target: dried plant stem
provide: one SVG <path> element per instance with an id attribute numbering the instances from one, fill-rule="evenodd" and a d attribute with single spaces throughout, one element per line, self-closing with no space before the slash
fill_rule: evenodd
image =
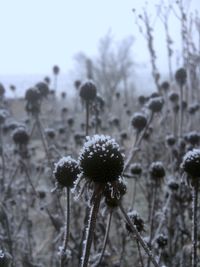
<path id="1" fill-rule="evenodd" d="M 103 246 L 100 257 L 97 264 L 96 263 L 95 267 L 102 266 L 99 264 L 101 264 L 105 251 L 109 235 L 111 223 L 112 218 L 113 210 L 111 210 L 109 216 L 107 224 L 106 231 L 104 239 Z"/>
<path id="2" fill-rule="evenodd" d="M 197 216 L 198 198 L 198 184 L 199 186 L 198 178 L 196 178 L 194 182 L 193 193 L 193 223 L 192 240 L 192 245 L 193 243 L 192 252 L 192 267 L 197 267 Z"/>
<path id="3" fill-rule="evenodd" d="M 61 265 L 59 266 L 63 267 L 65 266 L 66 254 L 66 252 L 68 244 L 70 232 L 70 188 L 65 188 L 65 203 L 66 207 L 65 214 L 65 226 L 64 239 L 61 254 Z"/>
<path id="4" fill-rule="evenodd" d="M 183 121 L 183 87 L 184 86 L 180 85 L 180 104 L 179 102 L 180 108 L 180 116 L 179 120 L 180 118 L 179 125 L 179 137 L 183 136 L 182 135 Z"/>
<path id="5" fill-rule="evenodd" d="M 146 132 L 150 125 L 153 119 L 154 113 L 152 112 L 150 116 L 149 120 L 145 128 L 141 133 L 139 137 L 136 138 L 136 141 L 132 149 L 129 154 L 127 161 L 125 162 L 124 171 L 125 172 L 126 172 L 130 164 L 135 156 L 137 151 L 139 150 L 137 148 L 136 150 L 136 146 L 138 148 L 140 145 Z"/>
<path id="6" fill-rule="evenodd" d="M 88 265 L 89 260 L 90 252 L 91 247 L 95 229 L 96 222 L 97 216 L 99 209 L 101 198 L 101 191 L 95 190 L 92 197 L 92 202 L 90 210 L 88 226 L 87 227 L 85 244 L 83 250 L 83 255 L 81 259 L 81 267 L 87 267 Z"/>
<path id="7" fill-rule="evenodd" d="M 133 211 L 134 207 L 136 196 L 137 181 L 137 178 L 135 178 L 133 182 L 132 198 L 131 204 L 131 208 Z"/>
<path id="8" fill-rule="evenodd" d="M 151 207 L 150 223 L 150 232 L 149 245 L 150 249 L 152 245 L 153 232 L 154 228 L 154 220 L 155 208 L 156 200 L 157 190 L 157 186 L 156 184 L 153 188 L 152 206 Z M 148 258 L 148 261 L 147 266 L 149 267 L 150 265 L 150 258 Z"/>
<path id="9" fill-rule="evenodd" d="M 166 219 L 167 212 L 170 204 L 171 202 L 171 197 L 172 195 L 170 194 L 167 199 L 165 206 L 164 205 L 163 210 L 162 219 L 161 219 L 156 231 L 155 235 L 154 233 L 154 238 L 152 242 L 152 244 L 154 244 L 158 235 L 158 233 L 159 235 Z"/>
<path id="10" fill-rule="evenodd" d="M 147 245 L 144 241 L 134 224 L 132 223 L 129 217 L 123 207 L 121 203 L 120 202 L 119 207 L 122 213 L 125 218 L 125 219 L 129 225 L 130 228 L 133 233 L 134 237 L 136 238 L 143 248 L 146 253 L 150 259 L 154 266 L 155 267 L 159 267 L 159 266 L 156 260 L 151 251 Z"/>
<path id="11" fill-rule="evenodd" d="M 4 152 L 4 148 L 3 143 L 4 145 L 3 138 L 3 130 L 1 125 L 0 128 L 0 141 L 1 151 L 2 167 L 2 177 L 0 179 L 0 187 L 2 192 L 4 190 L 5 174 L 5 159 Z"/>
<path id="12" fill-rule="evenodd" d="M 136 239 L 137 246 L 139 254 L 140 261 L 141 263 L 141 267 L 144 267 L 144 264 L 141 251 L 140 245 L 138 240 Z"/>
<path id="13" fill-rule="evenodd" d="M 89 132 L 89 101 L 86 101 L 86 118 L 85 131 L 85 135 L 88 136 Z"/>

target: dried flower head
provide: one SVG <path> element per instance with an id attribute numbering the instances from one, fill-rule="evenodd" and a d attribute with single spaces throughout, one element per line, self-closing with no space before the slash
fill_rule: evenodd
<path id="1" fill-rule="evenodd" d="M 183 159 L 181 166 L 182 168 L 190 177 L 195 178 L 200 178 L 200 149 L 194 149 L 186 153 Z"/>
<path id="2" fill-rule="evenodd" d="M 68 157 L 64 157 L 59 160 L 55 165 L 54 172 L 55 177 L 57 181 L 61 186 L 68 187 L 73 187 L 74 183 L 77 178 L 77 177 L 80 172 L 80 170 L 77 161 L 72 158 L 69 155 Z"/>
<path id="3" fill-rule="evenodd" d="M 185 69 L 183 68 L 181 68 L 177 70 L 175 74 L 175 78 L 177 83 L 181 86 L 183 86 L 186 82 L 187 78 L 187 74 Z"/>
<path id="4" fill-rule="evenodd" d="M 130 170 L 131 174 L 134 175 L 141 175 L 142 171 L 142 167 L 140 163 L 133 163 L 132 165 L 131 163 Z"/>
<path id="5" fill-rule="evenodd" d="M 85 101 L 93 101 L 95 99 L 97 91 L 96 86 L 93 82 L 94 81 L 89 80 L 85 82 L 80 86 L 80 97 Z"/>
<path id="6" fill-rule="evenodd" d="M 151 97 L 147 104 L 147 106 L 152 112 L 156 113 L 161 111 L 164 103 L 164 101 L 162 97 L 153 97 L 152 99 Z"/>
<path id="7" fill-rule="evenodd" d="M 162 162 L 158 161 L 157 162 L 153 162 L 150 166 L 150 167 L 149 171 L 152 179 L 156 181 L 160 180 L 160 179 L 164 178 L 165 174 L 165 170 Z"/>
<path id="8" fill-rule="evenodd" d="M 134 128 L 139 131 L 142 131 L 145 127 L 147 123 L 147 118 L 145 114 L 137 112 L 137 113 L 134 114 L 132 118 L 131 123 Z"/>
<path id="9" fill-rule="evenodd" d="M 79 160 L 81 170 L 84 176 L 89 179 L 93 181 L 98 183 L 102 183 L 111 182 L 117 180 L 122 174 L 124 163 L 123 155 L 121 154 L 119 146 L 114 139 L 109 136 L 99 135 L 95 135 L 92 137 L 87 137 L 87 140 L 83 148 L 80 153 Z"/>
<path id="10" fill-rule="evenodd" d="M 13 131 L 12 135 L 13 141 L 16 143 L 14 144 L 21 145 L 27 145 L 29 141 L 29 135 L 25 127 L 20 126 L 18 127 Z"/>

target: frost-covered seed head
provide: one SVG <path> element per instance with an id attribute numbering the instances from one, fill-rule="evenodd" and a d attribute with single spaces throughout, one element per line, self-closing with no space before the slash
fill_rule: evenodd
<path id="1" fill-rule="evenodd" d="M 159 179 L 163 178 L 165 175 L 165 170 L 162 162 L 158 161 L 157 162 L 153 162 L 150 166 L 149 173 L 150 171 L 151 178 L 156 180 Z"/>
<path id="2" fill-rule="evenodd" d="M 176 143 L 176 137 L 175 139 L 174 135 L 171 134 L 166 136 L 166 141 L 167 145 L 171 147 L 172 146 Z"/>
<path id="3" fill-rule="evenodd" d="M 177 83 L 181 86 L 183 86 L 186 82 L 187 78 L 187 74 L 185 69 L 183 68 L 181 68 L 177 70 L 175 74 L 175 78 Z"/>
<path id="4" fill-rule="evenodd" d="M 59 66 L 55 65 L 54 67 L 53 65 L 53 71 L 54 75 L 58 75 L 60 71 L 60 70 Z"/>
<path id="5" fill-rule="evenodd" d="M 38 102 L 40 100 L 41 96 L 39 91 L 37 87 L 32 87 L 34 88 L 30 88 L 26 91 L 25 98 L 28 102 L 33 103 Z"/>
<path id="6" fill-rule="evenodd" d="M 179 94 L 175 92 L 171 92 L 169 95 L 169 100 L 174 103 L 178 102 L 179 98 Z"/>
<path id="7" fill-rule="evenodd" d="M 118 206 L 120 201 L 123 196 L 127 192 L 127 188 L 125 183 L 119 178 L 118 180 L 113 182 L 114 183 L 108 183 L 105 188 L 104 190 L 105 202 L 110 208 L 113 208 Z"/>
<path id="8" fill-rule="evenodd" d="M 150 98 L 150 99 L 147 104 L 147 106 L 152 112 L 156 113 L 161 111 L 164 103 L 164 101 L 162 97 L 153 97 L 155 98 Z"/>
<path id="9" fill-rule="evenodd" d="M 25 127 L 20 126 L 18 127 L 13 131 L 12 135 L 13 141 L 16 143 L 14 144 L 21 145 L 27 145 L 29 141 L 29 135 Z"/>
<path id="10" fill-rule="evenodd" d="M 83 148 L 80 153 L 79 160 L 80 165 L 82 173 L 87 178 L 99 183 L 103 183 L 110 182 L 117 180 L 122 174 L 124 163 L 123 155 L 121 154 L 119 146 L 114 139 L 109 136 L 99 135 L 95 135 L 92 137 L 88 137 L 86 142 Z"/>
<path id="11" fill-rule="evenodd" d="M 139 233 L 140 233 L 144 231 L 144 221 L 140 216 L 134 209 L 133 211 L 129 212 L 128 215 L 131 220 L 136 227 Z M 126 223 L 126 228 L 129 232 L 133 232 L 132 231 L 130 227 L 129 224 Z"/>
<path id="12" fill-rule="evenodd" d="M 145 114 L 137 112 L 137 113 L 134 114 L 132 118 L 131 123 L 134 128 L 139 131 L 142 131 L 145 127 L 147 123 L 147 119 L 145 115 Z"/>
<path id="13" fill-rule="evenodd" d="M 46 130 L 45 128 L 45 134 L 46 134 L 48 138 L 53 139 L 54 139 L 56 135 L 55 130 L 51 128 L 47 128 Z"/>
<path id="14" fill-rule="evenodd" d="M 165 92 L 169 90 L 170 86 L 169 82 L 168 81 L 164 81 L 161 85 L 161 90 L 162 88 Z"/>
<path id="15" fill-rule="evenodd" d="M 133 163 L 130 167 L 130 171 L 132 175 L 141 175 L 142 171 L 142 167 L 140 163 Z"/>
<path id="16" fill-rule="evenodd" d="M 182 168 L 190 177 L 195 178 L 200 178 L 200 149 L 194 149 L 186 153 L 183 159 L 181 166 Z"/>
<path id="17" fill-rule="evenodd" d="M 69 155 L 68 157 L 64 157 L 59 160 L 55 165 L 54 171 L 54 175 L 57 181 L 61 186 L 68 187 L 73 187 L 74 183 L 77 178 L 77 177 L 80 172 L 80 170 L 77 161 L 72 158 Z"/>
<path id="18" fill-rule="evenodd" d="M 35 87 L 38 88 L 38 89 L 40 93 L 41 97 L 47 97 L 47 96 L 49 93 L 49 88 L 47 84 L 48 83 L 42 82 L 40 82 L 36 84 Z"/>
<path id="19" fill-rule="evenodd" d="M 189 133 L 188 133 L 186 137 L 186 139 L 190 144 L 194 146 L 199 144 L 199 141 L 200 137 L 198 132 L 194 131 L 193 131 Z"/>
<path id="20" fill-rule="evenodd" d="M 168 242 L 168 240 L 167 236 L 166 236 L 162 234 L 161 234 L 157 237 L 156 241 L 158 245 L 158 246 L 160 249 L 164 249 L 166 246 Z"/>
<path id="21" fill-rule="evenodd" d="M 85 101 L 93 101 L 95 99 L 97 91 L 96 86 L 91 80 L 89 80 L 85 82 L 80 86 L 80 97 Z"/>
<path id="22" fill-rule="evenodd" d="M 179 187 L 179 184 L 174 180 L 170 180 L 172 181 L 169 181 L 168 185 L 169 189 L 171 189 L 173 191 L 177 191 Z"/>

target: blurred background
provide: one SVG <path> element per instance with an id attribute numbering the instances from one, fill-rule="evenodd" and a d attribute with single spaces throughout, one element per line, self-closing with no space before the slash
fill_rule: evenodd
<path id="1" fill-rule="evenodd" d="M 166 45 L 166 34 L 164 22 L 167 6 L 172 6 L 167 18 L 169 35 L 171 42 L 171 48 L 173 55 L 171 58 L 172 72 L 183 64 L 181 56 L 182 51 L 181 26 L 182 26 L 180 9 L 177 1 L 166 1 L 154 0 L 149 2 L 142 0 L 124 0 L 126 1 L 104 0 L 99 1 L 89 0 L 82 1 L 74 0 L 28 0 L 9 0 L 5 1 L 1 0 L 0 3 L 1 10 L 0 23 L 1 43 L 0 56 L 0 80 L 4 85 L 6 89 L 6 95 L 12 97 L 13 93 L 9 88 L 12 83 L 16 86 L 15 96 L 24 96 L 25 90 L 37 81 L 43 79 L 47 74 L 50 78 L 52 74 L 52 67 L 58 64 L 60 71 L 57 93 L 65 90 L 68 95 L 73 94 L 73 84 L 75 79 L 83 79 L 86 77 L 84 70 L 85 59 L 90 59 L 94 63 L 100 59 L 102 55 L 102 51 L 107 49 L 107 53 L 115 53 L 115 59 L 117 59 L 116 55 L 120 50 L 128 51 L 127 56 L 133 65 L 131 71 L 131 75 L 136 91 L 149 92 L 155 89 L 151 72 L 152 67 L 150 63 L 151 58 L 149 53 L 148 42 L 145 36 L 146 30 L 144 23 L 137 17 L 144 13 L 144 7 L 148 15 L 150 23 L 153 30 L 153 45 L 156 52 L 156 64 L 163 79 L 168 79 L 168 53 Z M 198 44 L 198 32 L 195 28 L 195 21 L 200 5 L 199 0 L 187 0 L 182 2 L 188 15 L 188 19 L 193 19 L 192 31 L 190 33 Z M 139 29 L 143 28 L 143 34 Z M 187 21 L 188 24 L 192 22 Z"/>

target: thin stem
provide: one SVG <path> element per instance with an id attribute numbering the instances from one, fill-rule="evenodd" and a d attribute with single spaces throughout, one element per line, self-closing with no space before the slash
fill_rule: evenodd
<path id="1" fill-rule="evenodd" d="M 65 203 L 66 207 L 65 214 L 65 226 L 64 239 L 61 254 L 61 265 L 59 266 L 63 267 L 65 266 L 66 254 L 66 252 L 68 244 L 70 233 L 70 188 L 68 187 L 66 188 L 65 189 Z"/>
<path id="2" fill-rule="evenodd" d="M 137 178 L 135 178 L 133 182 L 133 186 L 132 197 L 131 208 L 133 211 L 134 207 L 136 196 L 137 181 Z"/>
<path id="3" fill-rule="evenodd" d="M 129 217 L 123 207 L 121 203 L 120 202 L 119 207 L 122 213 L 125 218 L 125 219 L 129 225 L 130 228 L 133 233 L 135 238 L 136 238 L 143 248 L 146 253 L 150 259 L 154 266 L 155 267 L 159 267 L 159 266 L 156 260 L 151 251 L 147 245 L 144 241 L 137 229 L 136 227 L 131 221 Z"/>
<path id="4" fill-rule="evenodd" d="M 179 137 L 183 136 L 182 135 L 183 121 L 183 87 L 181 84 L 180 89 L 180 114 L 179 129 Z"/>
<path id="5" fill-rule="evenodd" d="M 3 133 L 2 126 L 0 126 L 0 142 L 1 150 L 2 166 L 2 178 L 0 180 L 0 187 L 2 192 L 3 192 L 5 179 L 5 158 L 4 153 L 3 138 Z"/>
<path id="6" fill-rule="evenodd" d="M 135 148 L 138 147 L 139 147 L 146 132 L 153 119 L 154 113 L 152 112 L 150 116 L 149 120 L 145 128 L 138 138 L 137 139 L 135 143 L 135 144 L 130 152 L 129 156 L 126 162 L 125 161 L 124 171 L 122 172 L 126 172 L 130 164 L 135 156 L 137 151 L 139 150 Z"/>
<path id="7" fill-rule="evenodd" d="M 144 267 L 144 264 L 141 251 L 140 245 L 138 240 L 136 239 L 137 246 L 139 254 L 140 262 L 141 262 L 141 266 Z"/>
<path id="8" fill-rule="evenodd" d="M 92 205 L 90 209 L 89 220 L 87 229 L 86 234 L 85 246 L 84 247 L 81 265 L 81 267 L 87 267 L 88 265 L 89 260 L 90 252 L 91 247 L 95 229 L 96 221 L 99 208 L 101 199 L 101 189 L 99 193 L 98 189 L 94 191 L 92 198 L 93 200 L 91 205 Z"/>
<path id="9" fill-rule="evenodd" d="M 86 121 L 85 130 L 86 132 L 85 133 L 87 137 L 89 133 L 89 101 L 86 101 Z"/>
<path id="10" fill-rule="evenodd" d="M 100 266 L 101 263 L 104 255 L 107 243 L 110 230 L 111 222 L 112 218 L 113 210 L 111 210 L 109 216 L 107 224 L 106 231 L 104 239 L 103 246 L 99 260 L 97 264 L 95 265 L 96 267 Z"/>
<path id="11" fill-rule="evenodd" d="M 197 215 L 198 197 L 198 181 L 197 177 L 195 182 L 194 180 L 193 195 L 193 223 L 192 240 L 192 245 L 193 243 L 192 252 L 192 267 L 197 267 Z"/>
<path id="12" fill-rule="evenodd" d="M 157 185 L 155 185 L 153 189 L 153 194 L 152 205 L 151 209 L 150 224 L 150 231 L 149 246 L 151 249 L 153 235 L 154 225 L 154 219 L 155 209 L 156 199 L 157 189 Z M 150 265 L 150 257 L 148 260 L 147 266 L 149 267 Z"/>

